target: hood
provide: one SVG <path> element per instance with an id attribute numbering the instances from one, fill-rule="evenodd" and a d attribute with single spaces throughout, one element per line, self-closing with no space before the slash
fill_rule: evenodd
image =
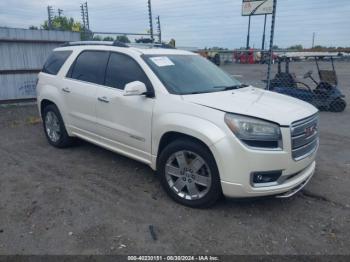
<path id="1" fill-rule="evenodd" d="M 228 91 L 189 95 L 183 95 L 183 99 L 186 101 L 216 109 L 227 112 L 250 116 L 272 121 L 281 125 L 289 125 L 293 122 L 307 117 L 314 114 L 318 111 L 315 107 L 308 103 L 292 97 L 261 89 L 252 87 L 247 87 L 239 89 Z"/>

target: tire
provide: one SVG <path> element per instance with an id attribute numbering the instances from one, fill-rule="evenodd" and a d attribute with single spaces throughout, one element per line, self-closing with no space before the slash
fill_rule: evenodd
<path id="1" fill-rule="evenodd" d="M 215 203 L 222 195 L 219 173 L 215 160 L 210 151 L 205 146 L 200 143 L 190 139 L 179 139 L 169 144 L 160 154 L 157 164 L 157 172 L 160 178 L 161 185 L 170 197 L 177 202 L 190 207 L 197 208 L 202 208 L 209 207 Z"/>
<path id="2" fill-rule="evenodd" d="M 70 137 L 69 136 L 67 132 L 61 115 L 56 105 L 52 104 L 50 104 L 44 108 L 42 113 L 43 121 L 44 132 L 49 143 L 50 144 L 55 147 L 60 148 L 65 148 L 71 146 L 74 140 Z M 55 133 L 57 135 L 52 135 Z"/>
<path id="3" fill-rule="evenodd" d="M 216 54 L 214 57 L 214 63 L 218 66 L 222 65 L 221 64 L 221 60 L 220 55 Z"/>
<path id="4" fill-rule="evenodd" d="M 335 99 L 331 104 L 330 107 L 330 111 L 333 112 L 343 112 L 345 109 L 347 105 L 346 101 L 344 99 L 339 98 Z"/>

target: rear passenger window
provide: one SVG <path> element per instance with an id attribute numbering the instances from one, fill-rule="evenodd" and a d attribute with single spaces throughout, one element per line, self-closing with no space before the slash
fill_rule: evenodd
<path id="1" fill-rule="evenodd" d="M 42 72 L 49 74 L 55 75 L 58 73 L 62 66 L 65 62 L 72 52 L 73 51 L 54 51 L 49 57 L 46 62 L 42 70 Z"/>
<path id="2" fill-rule="evenodd" d="M 150 90 L 150 82 L 146 75 L 137 62 L 129 56 L 116 53 L 111 53 L 107 68 L 106 74 L 105 85 L 108 86 L 123 90 L 126 84 L 135 81 L 142 81 Z"/>
<path id="3" fill-rule="evenodd" d="M 108 62 L 109 52 L 101 51 L 83 51 L 78 57 L 73 65 L 71 74 L 71 78 L 79 80 L 93 83 L 103 85 L 104 83 L 105 70 Z"/>

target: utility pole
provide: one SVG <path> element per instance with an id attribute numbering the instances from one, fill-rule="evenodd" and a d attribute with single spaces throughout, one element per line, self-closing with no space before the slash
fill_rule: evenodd
<path id="1" fill-rule="evenodd" d="M 157 22 L 158 36 L 158 41 L 160 45 L 162 42 L 161 26 L 160 20 L 160 16 L 157 16 Z"/>
<path id="2" fill-rule="evenodd" d="M 89 19 L 88 8 L 88 4 L 86 1 L 84 5 L 85 7 L 85 11 L 86 25 L 88 30 L 90 30 L 89 23 Z"/>
<path id="3" fill-rule="evenodd" d="M 58 15 L 60 18 L 63 12 L 63 10 L 62 9 L 58 9 Z"/>
<path id="4" fill-rule="evenodd" d="M 271 27 L 270 41 L 269 54 L 269 60 L 267 78 L 267 90 L 271 89 L 270 88 L 271 78 L 271 71 L 273 55 L 273 50 L 275 25 L 276 15 L 277 4 L 277 0 L 273 0 L 273 9 Z"/>
<path id="5" fill-rule="evenodd" d="M 88 32 L 90 32 L 89 22 L 88 7 L 87 2 L 84 3 L 80 5 L 81 11 L 82 21 L 83 29 L 83 33 L 84 39 L 85 41 L 88 37 L 89 39 Z"/>
<path id="6" fill-rule="evenodd" d="M 266 29 L 267 15 L 268 14 L 265 14 L 264 23 L 263 35 L 262 42 L 262 50 L 266 49 L 265 48 L 265 41 Z"/>
<path id="7" fill-rule="evenodd" d="M 250 34 L 251 20 L 251 15 L 249 15 L 248 30 L 247 38 L 246 49 L 248 50 L 249 49 L 250 41 Z"/>
<path id="8" fill-rule="evenodd" d="M 150 34 L 152 42 L 152 43 L 154 42 L 153 27 L 152 9 L 151 4 L 151 0 L 148 0 L 148 8 L 149 18 L 150 30 Z"/>
<path id="9" fill-rule="evenodd" d="M 83 33 L 84 39 L 82 40 L 86 40 L 86 23 L 85 14 L 84 5 L 82 4 L 80 5 L 81 11 L 82 21 L 83 29 Z"/>
<path id="10" fill-rule="evenodd" d="M 48 26 L 49 30 L 52 30 L 52 26 L 53 14 L 53 10 L 52 6 L 48 6 L 47 8 L 48 16 Z"/>
<path id="11" fill-rule="evenodd" d="M 315 37 L 316 35 L 314 31 L 312 41 L 312 48 L 314 48 L 315 44 Z"/>

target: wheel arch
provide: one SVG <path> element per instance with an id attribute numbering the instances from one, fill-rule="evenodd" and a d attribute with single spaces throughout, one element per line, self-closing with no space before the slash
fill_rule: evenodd
<path id="1" fill-rule="evenodd" d="M 44 99 L 40 101 L 40 112 L 41 118 L 42 116 L 43 118 L 42 113 L 45 107 L 52 104 L 56 106 L 57 106 L 54 102 L 48 99 Z"/>
<path id="2" fill-rule="evenodd" d="M 156 120 L 153 126 L 158 128 L 153 128 L 152 145 L 152 168 L 156 169 L 157 160 L 160 154 L 165 147 L 174 140 L 183 138 L 190 139 L 196 141 L 205 146 L 209 150 L 214 157 L 216 155 L 210 150 L 211 146 L 226 136 L 226 135 L 222 129 L 210 121 L 193 116 L 182 114 L 167 114 L 162 117 Z"/>
<path id="3" fill-rule="evenodd" d="M 164 133 L 161 138 L 158 146 L 157 155 L 159 156 L 166 146 L 171 143 L 177 140 L 184 139 L 191 140 L 202 145 L 208 149 L 211 152 L 210 148 L 206 143 L 199 139 L 191 135 L 175 131 L 169 131 L 165 133 Z"/>

